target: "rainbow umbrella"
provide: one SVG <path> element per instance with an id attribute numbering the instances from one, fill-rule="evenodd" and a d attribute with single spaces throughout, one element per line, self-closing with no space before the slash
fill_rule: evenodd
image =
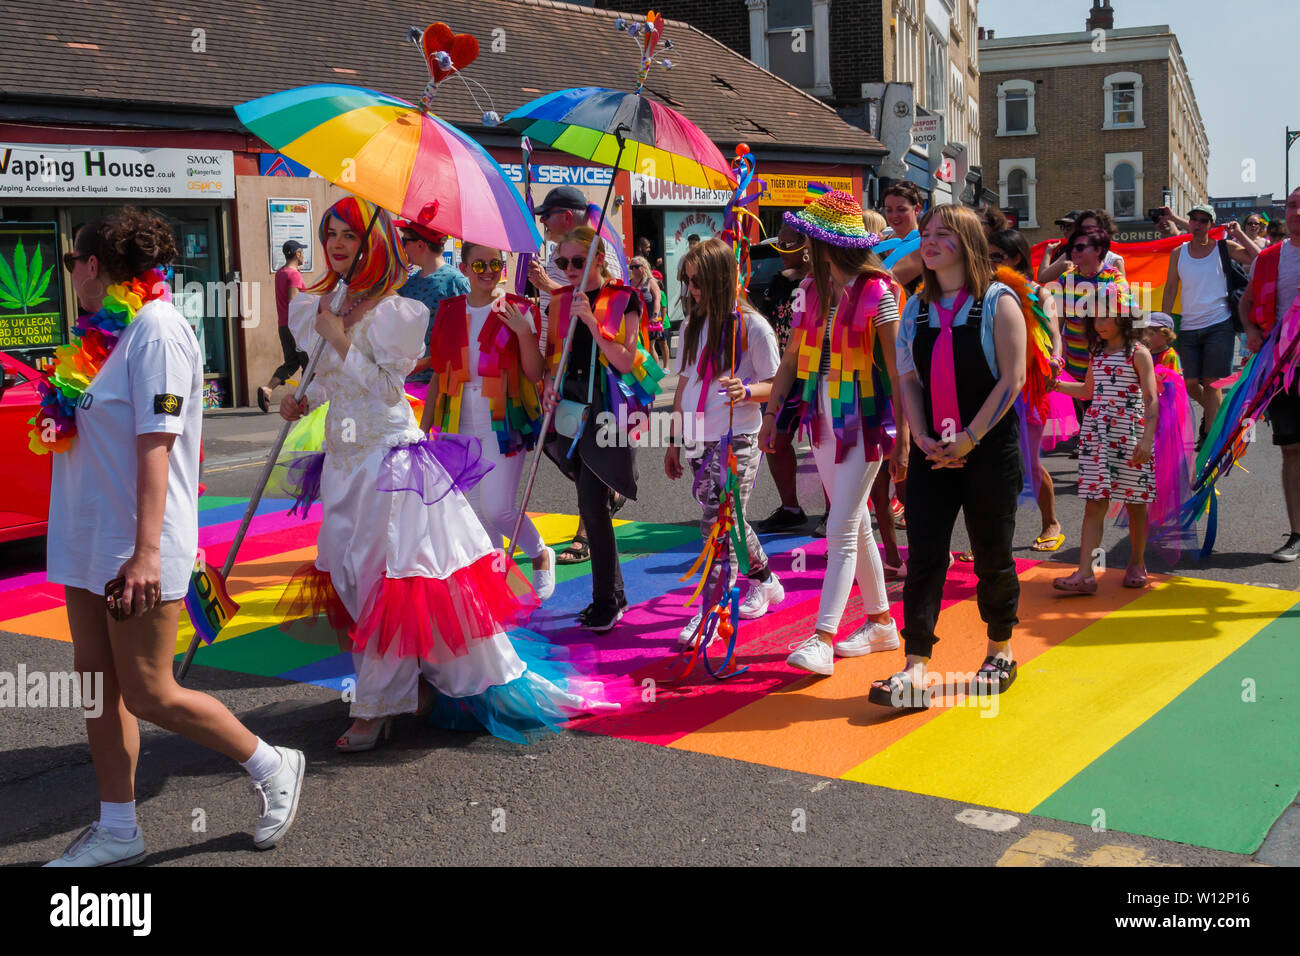
<path id="1" fill-rule="evenodd" d="M 272 147 L 360 197 L 427 228 L 495 248 L 517 251 L 534 251 L 543 241 L 523 200 L 498 163 L 476 141 L 438 117 L 399 98 L 363 88 L 339 84 L 319 84 L 279 92 L 236 106 L 237 116 L 248 129 Z"/>
<path id="2" fill-rule="evenodd" d="M 688 186 L 731 191 L 737 185 L 728 162 L 709 138 L 684 115 L 637 94 L 596 87 L 565 89 L 531 101 L 505 117 L 504 122 L 535 142 L 543 143 L 588 160 Z M 621 154 L 617 134 L 621 132 L 626 142 Z"/>

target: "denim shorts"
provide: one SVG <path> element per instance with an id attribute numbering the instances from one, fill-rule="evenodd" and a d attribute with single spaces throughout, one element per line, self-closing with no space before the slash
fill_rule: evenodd
<path id="1" fill-rule="evenodd" d="M 1180 330 L 1174 345 L 1182 365 L 1185 378 L 1189 380 L 1215 381 L 1230 375 L 1236 339 L 1230 319 L 1226 319 L 1207 328 L 1192 331 Z"/>

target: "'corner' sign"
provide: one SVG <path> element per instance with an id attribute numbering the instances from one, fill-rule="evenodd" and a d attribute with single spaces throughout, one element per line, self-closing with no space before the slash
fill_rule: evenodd
<path id="1" fill-rule="evenodd" d="M 24 144 L 0 144 L 0 198 L 71 198 L 155 200 L 161 199 L 234 198 L 234 164 L 232 151 L 194 149 L 60 146 Z"/>

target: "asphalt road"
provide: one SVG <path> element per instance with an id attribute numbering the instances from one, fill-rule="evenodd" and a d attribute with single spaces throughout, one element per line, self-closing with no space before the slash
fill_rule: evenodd
<path id="1" fill-rule="evenodd" d="M 256 807 L 239 767 L 172 734 L 146 729 L 138 775 L 138 800 L 152 865 L 545 864 L 767 864 L 992 865 L 1037 830 L 1065 834 L 1076 847 L 1067 858 L 1043 858 L 1049 866 L 1084 861 L 1098 849 L 1120 847 L 1119 860 L 1218 866 L 1250 862 L 1246 857 L 1027 816 L 1000 833 L 957 820 L 967 804 L 589 734 L 569 733 L 523 748 L 480 734 L 445 733 L 405 718 L 390 744 L 370 754 L 338 755 L 331 743 L 346 725 L 345 705 L 329 690 L 196 666 L 190 685 L 217 695 L 259 735 L 305 751 L 309 770 L 295 831 L 275 852 L 256 853 L 250 842 Z M 10 712 L 0 719 L 0 866 L 28 865 L 56 857 L 71 836 L 94 817 L 95 788 L 81 716 L 69 709 Z M 1291 590 L 1300 585 L 1300 564 L 1282 565 L 1266 559 L 1287 530 L 1278 482 L 1280 458 L 1264 427 L 1247 465 L 1223 485 L 1219 546 L 1214 556 L 1200 565 L 1184 556 L 1176 573 Z M 205 422 L 206 480 L 213 495 L 249 495 L 276 421 L 254 409 L 212 413 Z M 699 515 L 686 483 L 664 477 L 661 451 L 640 452 L 641 494 L 618 517 L 695 524 Z M 71 646 L 0 632 L 0 669 L 70 670 Z M 1075 463 L 1062 454 L 1046 459 L 1058 486 L 1060 516 L 1070 540 L 1077 541 L 1082 507 L 1073 495 Z M 572 487 L 544 461 L 530 510 L 574 512 Z M 40 569 L 40 545 L 0 546 L 0 568 Z M 800 481 L 805 509 L 821 510 L 811 458 L 804 458 Z M 752 497 L 749 514 L 765 515 L 778 501 L 766 473 Z M 1124 567 L 1125 532 L 1108 527 L 1104 543 L 1111 566 Z M 1016 548 L 1026 551 L 1038 530 L 1036 516 L 1026 509 L 1017 528 Z M 953 549 L 966 546 L 959 527 Z"/>

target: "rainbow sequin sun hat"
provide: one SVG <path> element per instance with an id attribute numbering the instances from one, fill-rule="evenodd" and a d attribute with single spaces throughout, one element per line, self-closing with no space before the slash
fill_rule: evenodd
<path id="1" fill-rule="evenodd" d="M 837 190 L 825 191 L 801 211 L 784 213 L 784 221 L 796 231 L 829 244 L 839 246 L 871 249 L 883 239 L 878 233 L 868 232 L 864 225 L 862 207 L 850 194 Z"/>

